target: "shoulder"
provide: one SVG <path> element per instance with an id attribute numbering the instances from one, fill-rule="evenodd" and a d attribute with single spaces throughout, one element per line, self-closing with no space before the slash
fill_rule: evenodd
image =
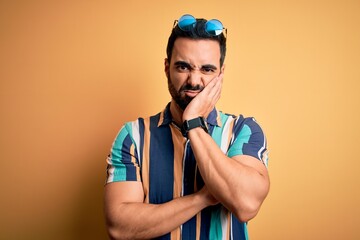
<path id="1" fill-rule="evenodd" d="M 162 115 L 162 111 L 158 113 L 150 116 L 144 117 L 138 117 L 137 119 L 125 122 L 123 124 L 118 132 L 117 137 L 121 135 L 130 135 L 131 137 L 141 134 L 139 135 L 143 134 L 145 129 L 150 127 L 150 125 L 154 126 L 157 125 Z"/>
<path id="2" fill-rule="evenodd" d="M 261 131 L 262 133 L 262 130 L 259 123 L 258 123 L 254 117 L 246 117 L 241 114 L 237 115 L 228 113 L 224 113 L 221 111 L 219 111 L 219 116 L 221 120 L 222 125 L 232 123 L 234 127 L 233 126 L 233 131 L 236 132 L 237 132 L 245 127 L 246 128 L 251 128 L 249 129 L 253 131 L 251 132 L 256 132 Z"/>
<path id="3" fill-rule="evenodd" d="M 260 160 L 267 166 L 267 142 L 265 134 L 259 123 L 258 123 L 254 117 L 245 117 L 242 115 L 234 116 L 233 114 L 234 123 L 232 131 L 232 137 L 229 152 L 228 151 L 229 156 L 242 155 L 249 155 L 254 157 Z"/>

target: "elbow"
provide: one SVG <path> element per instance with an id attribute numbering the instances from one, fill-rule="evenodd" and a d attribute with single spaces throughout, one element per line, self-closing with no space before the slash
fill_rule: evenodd
<path id="1" fill-rule="evenodd" d="M 259 210 L 251 210 L 245 209 L 247 210 L 243 210 L 235 212 L 235 215 L 237 219 L 241 222 L 247 222 L 254 218 L 257 215 L 258 211 Z"/>
<path id="2" fill-rule="evenodd" d="M 241 222 L 247 222 L 254 218 L 257 215 L 258 211 L 242 211 L 240 212 L 236 212 L 235 215 L 237 219 Z"/>
<path id="3" fill-rule="evenodd" d="M 233 212 L 237 219 L 241 222 L 247 222 L 254 218 L 257 214 L 259 211 L 261 204 L 261 202 L 257 201 L 254 201 L 243 204 L 240 206 L 236 208 Z"/>
<path id="4" fill-rule="evenodd" d="M 107 226 L 107 232 L 110 240 L 126 240 L 133 239 L 133 237 L 129 235 L 129 233 L 125 231 L 123 231 L 117 227 L 113 226 Z"/>
<path id="5" fill-rule="evenodd" d="M 120 231 L 114 227 L 112 227 L 108 226 L 107 228 L 107 232 L 110 240 L 119 240 L 123 239 L 121 237 Z"/>
<path id="6" fill-rule="evenodd" d="M 262 191 L 257 194 L 249 195 L 246 197 L 240 195 L 238 199 L 237 204 L 234 208 L 233 212 L 239 221 L 243 222 L 247 222 L 254 218 L 258 213 L 260 209 L 262 204 L 266 197 L 269 191 L 269 184 L 265 184 L 267 185 L 262 189 Z"/>

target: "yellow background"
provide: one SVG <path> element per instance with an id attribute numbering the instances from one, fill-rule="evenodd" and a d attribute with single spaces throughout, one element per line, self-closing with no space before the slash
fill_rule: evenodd
<path id="1" fill-rule="evenodd" d="M 185 13 L 191 13 L 196 17 L 219 18 L 228 29 L 228 52 L 222 97 L 218 105 L 222 111 L 254 116 L 266 131 L 270 152 L 271 191 L 259 214 L 248 226 L 252 240 L 354 239 L 360 239 L 360 212 L 359 159 L 360 126 L 360 1 L 304 1 L 246 0 L 199 1 L 177 0 L 143 1 L 0 1 L 0 239 L 60 239 L 106 239 L 102 208 L 102 196 L 105 177 L 105 159 L 117 132 L 124 122 L 159 112 L 170 99 L 163 69 L 167 39 L 175 20 Z"/>

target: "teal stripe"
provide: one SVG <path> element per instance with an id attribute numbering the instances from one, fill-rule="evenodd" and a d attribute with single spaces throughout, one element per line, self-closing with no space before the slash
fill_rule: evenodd
<path id="1" fill-rule="evenodd" d="M 221 240 L 222 238 L 222 234 L 221 215 L 221 208 L 219 204 L 212 212 L 211 216 L 210 229 L 209 235 L 209 239 L 214 240 Z"/>
<path id="2" fill-rule="evenodd" d="M 245 236 L 245 240 L 249 240 L 248 232 L 247 228 L 247 224 L 248 223 L 244 224 L 244 230 Z"/>
<path id="3" fill-rule="evenodd" d="M 234 142 L 230 148 L 228 154 L 229 157 L 232 157 L 236 155 L 242 155 L 243 153 L 243 145 L 247 143 L 248 143 L 252 133 L 251 130 L 251 128 L 247 125 L 245 124 L 238 135 Z"/>
<path id="4" fill-rule="evenodd" d="M 212 137 L 218 146 L 221 147 L 222 136 L 223 132 L 223 128 L 225 124 L 229 117 L 229 116 L 220 112 L 220 116 L 222 124 L 222 126 L 221 128 L 216 126 L 215 125 L 212 133 Z"/>
<path id="5" fill-rule="evenodd" d="M 121 157 L 123 143 L 125 138 L 128 136 L 128 128 L 129 126 L 131 130 L 131 125 L 127 124 L 126 124 L 124 128 L 122 128 L 115 141 L 111 152 L 111 157 L 112 165 L 115 167 L 114 172 L 114 177 L 113 181 L 125 181 L 126 179 L 126 167 L 122 162 L 122 155 Z"/>
<path id="6" fill-rule="evenodd" d="M 133 135 L 132 126 L 132 122 L 129 122 L 125 124 L 125 127 L 127 131 L 127 135 L 128 133 L 133 141 Z"/>

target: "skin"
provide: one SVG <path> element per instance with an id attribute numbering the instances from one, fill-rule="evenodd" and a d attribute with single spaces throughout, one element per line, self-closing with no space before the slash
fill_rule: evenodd
<path id="1" fill-rule="evenodd" d="M 241 155 L 230 158 L 223 154 L 211 137 L 201 128 L 196 128 L 189 131 L 188 135 L 200 172 L 205 184 L 201 190 L 193 194 L 178 198 L 163 204 L 150 204 L 144 203 L 144 192 L 141 182 L 118 182 L 107 184 L 105 188 L 105 213 L 107 221 L 107 228 L 111 239 L 144 239 L 157 237 L 170 232 L 188 220 L 206 207 L 220 203 L 230 210 L 240 221 L 246 222 L 253 218 L 257 213 L 269 190 L 269 179 L 267 169 L 259 160 L 247 155 Z M 178 38 L 175 42 L 171 60 L 165 59 L 165 72 L 169 82 L 169 89 L 173 98 L 170 107 L 174 121 L 180 126 L 184 120 L 189 120 L 200 116 L 207 117 L 220 97 L 225 66 L 220 66 L 220 48 L 218 42 L 211 40 L 194 40 L 182 38 Z M 175 101 L 174 96 L 182 99 L 184 103 L 182 106 Z M 196 90 L 189 90 L 189 86 L 197 86 Z"/>

